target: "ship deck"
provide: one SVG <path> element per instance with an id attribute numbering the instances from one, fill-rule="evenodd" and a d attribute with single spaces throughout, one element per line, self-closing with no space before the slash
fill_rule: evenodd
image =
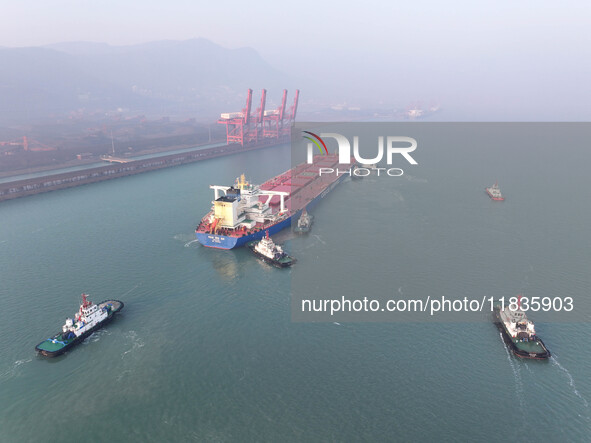
<path id="1" fill-rule="evenodd" d="M 49 352 L 55 352 L 60 350 L 64 348 L 68 343 L 62 340 L 61 334 L 59 334 L 53 338 L 49 338 L 37 345 L 37 349 Z"/>
<path id="2" fill-rule="evenodd" d="M 289 196 L 285 200 L 286 213 L 285 217 L 291 216 L 304 208 L 340 177 L 335 174 L 318 175 L 318 168 L 333 168 L 338 162 L 338 155 L 333 154 L 314 157 L 313 164 L 303 163 L 268 180 L 259 186 L 261 190 L 289 192 Z M 281 219 L 264 223 L 256 223 L 251 229 L 234 229 L 222 226 L 216 229 L 216 234 L 232 237 L 241 237 L 263 230 L 278 223 Z M 196 233 L 204 233 L 211 234 L 212 226 L 209 220 L 213 211 L 209 211 L 201 220 L 196 229 Z M 279 210 L 279 197 L 274 196 L 270 202 L 273 214 L 277 214 Z M 346 165 L 341 165 L 344 170 Z"/>
<path id="3" fill-rule="evenodd" d="M 290 264 L 294 262 L 295 261 L 292 257 L 288 256 L 285 256 L 281 258 L 277 260 L 275 260 L 281 264 Z"/>
<path id="4" fill-rule="evenodd" d="M 124 306 L 123 302 L 116 300 L 107 300 L 99 303 L 98 304 L 99 309 L 101 309 L 106 306 L 110 304 L 112 312 L 116 312 L 120 311 L 123 307 Z"/>
<path id="5" fill-rule="evenodd" d="M 541 344 L 537 341 L 533 341 L 523 342 L 517 341 L 513 341 L 517 349 L 518 349 L 525 352 L 532 353 L 540 353 L 545 351 L 545 350 Z"/>

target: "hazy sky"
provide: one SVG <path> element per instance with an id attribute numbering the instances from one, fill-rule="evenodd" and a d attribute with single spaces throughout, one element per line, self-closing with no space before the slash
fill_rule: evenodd
<path id="1" fill-rule="evenodd" d="M 2 0 L 2 25 L 0 29 L 0 46 L 34 46 L 66 41 L 91 41 L 122 45 L 165 39 L 178 40 L 203 37 L 229 48 L 248 46 L 255 48 L 274 66 L 294 74 L 342 81 L 344 91 L 354 85 L 358 98 L 370 91 L 375 98 L 378 83 L 385 94 L 400 94 L 404 100 L 420 95 L 446 101 L 453 97 L 469 105 L 498 102 L 499 106 L 520 105 L 528 101 L 535 107 L 554 106 L 557 99 L 567 109 L 576 98 L 586 109 L 591 98 L 587 85 L 591 69 L 591 3 L 578 0 L 561 2 L 544 0 L 510 1 L 494 0 L 445 2 L 437 0 L 417 0 L 401 2 L 367 0 L 351 3 L 340 1 L 320 3 L 308 0 L 247 2 L 243 1 L 147 0 L 133 2 L 122 0 L 26 0 L 14 1 Z"/>
<path id="2" fill-rule="evenodd" d="M 381 51 L 393 46 L 411 49 L 419 47 L 430 48 L 435 51 L 458 49 L 474 49 L 482 45 L 482 50 L 509 48 L 524 37 L 527 43 L 536 45 L 573 43 L 579 37 L 586 37 L 588 43 L 591 8 L 588 2 L 579 1 L 466 1 L 444 2 L 436 0 L 421 0 L 398 2 L 372 0 L 352 3 L 340 1 L 322 3 L 306 0 L 290 2 L 270 1 L 247 2 L 243 1 L 147 0 L 138 1 L 114 0 L 2 0 L 1 11 L 0 46 L 17 46 L 40 45 L 65 41 L 99 41 L 117 45 L 139 43 L 153 40 L 204 37 L 228 47 L 251 46 L 265 52 L 275 52 L 282 48 L 303 49 L 309 46 L 325 49 L 364 48 Z"/>

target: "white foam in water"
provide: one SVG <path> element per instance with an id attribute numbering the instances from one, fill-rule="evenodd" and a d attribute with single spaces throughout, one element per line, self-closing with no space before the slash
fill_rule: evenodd
<path id="1" fill-rule="evenodd" d="M 520 406 L 521 411 L 523 412 L 525 408 L 525 404 L 523 383 L 521 378 L 519 366 L 515 364 L 511 356 L 511 352 L 507 345 L 503 339 L 502 333 L 500 333 L 500 337 L 503 343 L 507 356 L 509 362 L 511 367 L 514 374 L 515 384 L 516 388 L 515 390 Z"/>
<path id="2" fill-rule="evenodd" d="M 177 234 L 173 236 L 173 239 L 178 241 L 189 242 L 192 240 L 196 240 L 195 236 L 190 234 L 184 233 L 180 233 L 182 234 Z"/>
<path id="3" fill-rule="evenodd" d="M 109 332 L 105 329 L 104 328 L 98 330 L 94 332 L 82 342 L 83 345 L 87 345 L 90 343 L 94 343 L 99 341 L 102 335 L 109 335 Z"/>
<path id="4" fill-rule="evenodd" d="M 124 370 L 117 376 L 116 381 L 121 381 L 126 374 L 132 374 L 132 371 L 130 370 Z"/>
<path id="5" fill-rule="evenodd" d="M 322 239 L 319 235 L 314 234 L 314 237 L 318 240 L 324 245 L 327 243 L 323 240 Z"/>
<path id="6" fill-rule="evenodd" d="M 551 356 L 550 359 L 555 366 L 556 366 L 565 373 L 569 381 L 569 385 L 570 385 L 574 394 L 580 399 L 581 399 L 584 405 L 588 410 L 589 406 L 589 405 L 587 401 L 579 392 L 576 388 L 574 380 L 572 376 L 569 371 L 560 364 L 555 356 Z"/>
<path id="7" fill-rule="evenodd" d="M 140 284 L 136 284 L 135 286 L 123 294 L 122 294 L 121 298 L 122 297 L 128 294 L 140 286 L 138 285 Z"/>
<path id="8" fill-rule="evenodd" d="M 23 365 L 32 361 L 32 357 L 28 359 L 24 359 L 15 361 L 6 371 L 0 373 L 0 380 L 12 378 L 18 375 L 18 369 Z"/>
<path id="9" fill-rule="evenodd" d="M 337 325 L 341 325 L 341 324 L 337 322 L 333 322 L 333 324 Z"/>
<path id="10" fill-rule="evenodd" d="M 393 190 L 392 195 L 395 196 L 398 201 L 402 202 L 406 201 L 405 200 L 402 194 L 398 191 L 394 191 Z"/>
<path id="11" fill-rule="evenodd" d="M 90 343 L 93 343 L 99 340 L 100 340 L 100 338 L 96 332 L 94 332 L 82 342 L 82 345 L 86 346 Z"/>
<path id="12" fill-rule="evenodd" d="M 130 330 L 125 336 L 131 340 L 131 348 L 126 351 L 122 354 L 122 359 L 126 355 L 135 350 L 143 347 L 144 343 L 142 339 L 138 337 L 137 333 L 133 330 Z"/>
<path id="13" fill-rule="evenodd" d="M 199 240 L 195 239 L 190 241 L 186 243 L 185 243 L 184 247 L 190 247 L 190 245 L 198 241 Z"/>
<path id="14" fill-rule="evenodd" d="M 428 183 L 428 180 L 423 178 L 419 178 L 406 173 L 403 176 L 405 179 L 411 182 L 422 183 Z"/>

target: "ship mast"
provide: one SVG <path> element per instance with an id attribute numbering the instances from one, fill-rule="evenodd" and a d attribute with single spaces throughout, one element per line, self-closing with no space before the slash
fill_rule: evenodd
<path id="1" fill-rule="evenodd" d="M 91 302 L 87 300 L 88 295 L 84 293 L 82 293 L 82 297 L 83 301 L 82 307 L 86 308 L 87 307 L 91 305 Z"/>

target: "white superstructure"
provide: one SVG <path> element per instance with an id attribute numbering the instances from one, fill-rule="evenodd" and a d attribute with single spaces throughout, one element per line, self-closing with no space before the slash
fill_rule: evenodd
<path id="1" fill-rule="evenodd" d="M 503 199 L 503 197 L 499 187 L 497 183 L 496 183 L 490 187 L 486 188 L 486 189 L 488 193 L 491 198 L 499 200 Z"/>
<path id="2" fill-rule="evenodd" d="M 101 308 L 87 299 L 88 295 L 86 294 L 82 294 L 83 302 L 80 306 L 79 311 L 75 314 L 74 318 L 68 318 L 62 328 L 63 333 L 73 332 L 78 337 L 91 329 L 99 323 L 108 317 L 108 311 L 106 307 Z"/>
<path id="3" fill-rule="evenodd" d="M 536 334 L 533 322 L 527 319 L 526 314 L 521 309 L 511 310 L 508 305 L 504 310 L 499 310 L 499 317 L 510 337 L 514 339 L 534 339 Z"/>
<path id="4" fill-rule="evenodd" d="M 290 192 L 263 190 L 258 186 L 248 183 L 243 175 L 236 179 L 234 186 L 227 186 L 211 185 L 210 188 L 214 190 L 214 198 L 212 211 L 204 218 L 209 223 L 214 224 L 215 229 L 228 228 L 233 230 L 242 229 L 250 229 L 257 223 L 266 224 L 279 221 L 288 211 L 285 202 Z M 279 196 L 279 211 L 274 213 L 271 207 L 271 199 L 275 196 Z"/>
<path id="5" fill-rule="evenodd" d="M 405 114 L 406 114 L 407 118 L 413 119 L 418 118 L 422 116 L 424 112 L 422 109 L 414 108 L 416 109 L 413 109 L 407 110 Z"/>
<path id="6" fill-rule="evenodd" d="M 278 260 L 285 256 L 285 254 L 281 246 L 275 244 L 269 235 L 267 231 L 265 236 L 254 246 L 254 250 L 260 254 L 270 259 Z"/>
<path id="7" fill-rule="evenodd" d="M 311 223 L 311 219 L 308 213 L 304 210 L 297 223 L 298 228 L 303 229 L 309 228 Z"/>

